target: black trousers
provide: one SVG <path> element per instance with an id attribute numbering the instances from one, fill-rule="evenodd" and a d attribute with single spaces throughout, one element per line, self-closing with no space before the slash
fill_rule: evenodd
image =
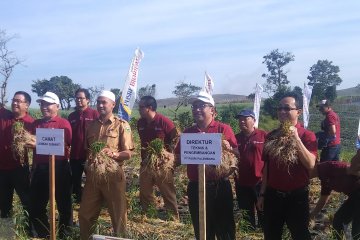
<path id="1" fill-rule="evenodd" d="M 219 181 L 207 182 L 206 187 L 206 224 L 207 240 L 214 240 L 216 235 L 216 240 L 231 240 L 235 239 L 235 223 L 233 213 L 233 197 L 232 192 L 231 185 L 229 180 L 221 180 Z M 189 208 L 196 238 L 199 239 L 199 220 L 198 187 L 198 182 L 189 182 L 187 190 L 189 201 Z"/>
<path id="2" fill-rule="evenodd" d="M 72 192 L 75 196 L 75 201 L 78 203 L 82 202 L 81 201 L 82 189 L 81 185 L 82 181 L 82 175 L 84 171 L 85 160 L 83 159 L 71 159 L 70 162 L 72 177 Z"/>
<path id="3" fill-rule="evenodd" d="M 260 188 L 260 184 L 256 184 L 258 185 L 252 187 L 248 186 L 241 186 L 237 184 L 236 185 L 236 190 L 237 198 L 239 209 L 245 211 L 243 218 L 249 225 L 251 227 L 254 229 L 256 228 L 256 219 L 255 217 L 257 212 L 259 226 L 260 225 L 263 229 L 263 225 L 264 219 L 263 212 L 256 209 L 257 198 L 258 198 Z"/>
<path id="4" fill-rule="evenodd" d="M 0 170 L 0 204 L 1 218 L 5 218 L 10 217 L 10 213 L 12 209 L 13 197 L 14 189 L 19 197 L 21 202 L 24 209 L 29 213 L 29 186 L 30 182 L 29 177 L 29 165 L 25 165 L 12 170 Z"/>
<path id="5" fill-rule="evenodd" d="M 281 240 L 283 231 L 285 222 L 294 240 L 305 240 L 312 239 L 308 228 L 309 222 L 309 192 L 307 187 L 288 192 L 283 192 L 267 187 L 264 200 L 264 232 L 265 240 Z"/>
<path id="6" fill-rule="evenodd" d="M 46 209 L 49 199 L 49 163 L 37 165 L 34 170 L 30 187 L 30 199 L 31 203 L 30 218 L 39 237 L 43 238 L 49 236 L 49 223 Z M 72 212 L 71 189 L 71 172 L 69 163 L 66 161 L 56 161 L 55 168 L 55 198 L 59 215 L 59 234 L 61 235 L 65 232 L 67 227 L 72 225 Z"/>
<path id="7" fill-rule="evenodd" d="M 352 223 L 352 236 L 354 240 L 360 240 L 360 189 L 357 190 L 357 191 L 350 194 L 347 200 L 345 200 L 336 213 L 335 213 L 333 221 L 333 226 L 335 231 L 336 239 L 345 239 L 343 238 L 344 230 L 344 225 L 346 225 L 350 223 Z"/>

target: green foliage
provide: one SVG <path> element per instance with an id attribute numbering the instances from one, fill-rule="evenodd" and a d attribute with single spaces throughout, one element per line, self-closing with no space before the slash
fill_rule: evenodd
<path id="1" fill-rule="evenodd" d="M 261 76 L 266 79 L 265 91 L 271 93 L 277 92 L 285 86 L 289 85 L 289 80 L 287 79 L 287 75 L 288 71 L 284 70 L 284 67 L 289 63 L 294 60 L 295 56 L 289 52 L 279 52 L 279 50 L 275 49 L 268 54 L 263 57 L 264 61 L 262 63 L 266 64 L 267 69 L 269 73 L 267 74 L 265 73 Z"/>
<path id="2" fill-rule="evenodd" d="M 140 99 L 144 96 L 152 96 L 154 97 L 156 93 L 156 84 L 152 84 L 151 86 L 149 85 L 144 86 L 146 87 L 141 87 L 138 91 L 138 99 Z"/>
<path id="3" fill-rule="evenodd" d="M 313 86 L 312 95 L 312 102 L 317 102 L 322 99 L 326 98 L 325 94 L 328 87 L 334 86 L 335 90 L 338 85 L 343 81 L 338 74 L 340 72 L 340 68 L 332 63 L 332 61 L 324 60 L 318 60 L 316 64 L 315 64 L 310 68 L 310 72 L 307 78 L 309 81 L 308 85 Z M 334 94 L 329 95 L 332 97 Z M 329 91 L 334 91 L 330 89 Z"/>
<path id="4" fill-rule="evenodd" d="M 70 109 L 71 105 L 71 101 L 75 100 L 74 99 L 74 94 L 77 89 L 80 88 L 80 84 L 75 84 L 71 79 L 66 76 L 56 76 L 51 78 L 49 79 L 51 80 L 42 79 L 44 80 L 34 80 L 32 85 L 31 86 L 32 88 L 32 92 L 37 93 L 38 96 L 42 96 L 45 92 L 50 91 L 54 93 L 59 97 L 60 101 L 61 109 Z"/>
<path id="5" fill-rule="evenodd" d="M 178 98 L 178 103 L 174 111 L 175 115 L 175 121 L 177 118 L 177 112 L 181 106 L 187 105 L 193 94 L 201 89 L 201 87 L 195 86 L 190 83 L 179 82 L 175 87 L 175 89 L 172 93 Z"/>
<path id="6" fill-rule="evenodd" d="M 283 97 L 286 93 L 290 91 L 290 88 L 285 86 L 282 87 L 271 97 L 264 100 L 263 108 L 265 112 L 271 116 L 272 118 L 276 118 L 277 116 L 277 112 L 276 108 L 279 104 L 279 102 Z"/>
<path id="7" fill-rule="evenodd" d="M 327 87 L 324 94 L 326 99 L 330 100 L 330 102 L 332 102 L 336 99 L 337 95 L 336 90 L 336 86 L 334 85 L 332 86 Z"/>
<path id="8" fill-rule="evenodd" d="M 182 131 L 186 128 L 190 127 L 193 123 L 194 122 L 193 119 L 192 115 L 190 111 L 185 111 L 187 112 L 183 112 L 178 115 L 178 120 L 177 118 L 178 126 L 179 126 L 181 131 Z"/>

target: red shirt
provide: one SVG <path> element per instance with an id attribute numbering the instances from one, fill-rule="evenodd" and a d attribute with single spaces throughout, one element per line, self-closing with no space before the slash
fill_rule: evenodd
<path id="1" fill-rule="evenodd" d="M 73 135 L 71 146 L 71 151 L 70 158 L 72 159 L 81 160 L 85 160 L 86 158 L 86 151 L 84 143 L 85 139 L 85 133 L 88 126 L 91 121 L 98 118 L 99 114 L 96 110 L 89 107 L 82 111 L 77 110 L 69 114 L 68 119 L 71 125 L 72 131 L 72 137 Z"/>
<path id="2" fill-rule="evenodd" d="M 146 153 L 145 149 L 151 141 L 157 138 L 158 138 L 164 141 L 165 145 L 169 146 L 170 145 L 171 145 L 173 135 L 172 134 L 172 133 L 175 129 L 176 131 L 174 123 L 168 118 L 162 115 L 163 114 L 156 113 L 152 122 L 148 123 L 147 123 L 146 119 L 142 118 L 138 120 L 137 125 L 137 129 L 140 137 L 141 143 L 141 155 L 142 159 L 146 159 Z"/>
<path id="3" fill-rule="evenodd" d="M 30 132 L 31 130 L 31 126 L 34 120 L 30 115 L 26 114 L 23 118 L 18 119 L 17 120 L 9 110 L 3 118 L 0 118 L 0 132 L 1 140 L 0 145 L 1 149 L 0 162 L 0 170 L 10 170 L 15 169 L 21 166 L 19 159 L 14 159 L 14 155 L 13 155 L 11 147 L 13 139 L 12 128 L 13 123 L 18 122 L 24 122 L 24 128 Z M 25 158 L 25 162 L 28 163 L 28 158 L 26 153 Z"/>
<path id="4" fill-rule="evenodd" d="M 264 164 L 262 157 L 262 153 L 266 135 L 265 131 L 259 129 L 255 129 L 248 137 L 242 132 L 235 135 L 238 143 L 238 148 L 240 155 L 240 159 L 238 163 L 238 168 L 237 183 L 241 186 L 255 186 L 262 178 L 262 172 Z"/>
<path id="5" fill-rule="evenodd" d="M 70 124 L 67 119 L 62 118 L 58 116 L 55 116 L 49 120 L 39 119 L 35 120 L 35 121 L 32 126 L 32 131 L 34 135 L 36 132 L 36 128 L 47 128 L 64 129 L 64 144 L 65 148 L 64 150 L 65 156 L 55 156 L 55 160 L 66 160 L 69 158 L 68 151 L 70 144 L 71 146 L 72 133 Z M 49 161 L 49 156 L 36 154 L 36 148 L 33 152 L 33 162 L 36 164 L 48 163 Z"/>
<path id="6" fill-rule="evenodd" d="M 290 166 L 289 168 L 277 163 L 277 159 L 271 158 L 264 154 L 263 159 L 268 163 L 268 174 L 267 185 L 272 188 L 282 191 L 289 191 L 304 187 L 309 184 L 309 176 L 308 171 L 302 164 L 300 160 L 298 160 L 298 163 Z M 295 127 L 296 127 L 300 138 L 305 147 L 315 156 L 317 156 L 317 143 L 316 138 L 314 133 L 304 128 L 298 123 Z"/>
<path id="7" fill-rule="evenodd" d="M 326 117 L 323 122 L 322 121 L 321 127 L 327 134 L 329 130 L 331 125 L 335 125 L 336 130 L 335 139 L 329 142 L 328 145 L 328 146 L 332 146 L 340 144 L 341 140 L 340 139 L 340 120 L 337 114 L 332 110 L 331 109 L 328 113 L 327 111 Z"/>
<path id="8" fill-rule="evenodd" d="M 225 140 L 227 140 L 233 148 L 237 148 L 237 142 L 234 134 L 233 131 L 229 125 L 213 120 L 210 124 L 205 132 L 206 133 L 222 133 Z M 198 165 L 192 164 L 188 164 L 187 167 L 187 174 L 190 181 L 198 181 Z M 205 131 L 201 131 L 196 125 L 193 126 L 188 128 L 184 130 L 184 133 L 202 133 Z M 211 175 L 207 175 L 207 181 L 215 180 L 216 178 L 217 177 Z M 179 142 L 176 148 L 175 151 L 176 154 L 180 154 L 180 143 Z"/>
<path id="9" fill-rule="evenodd" d="M 350 164 L 345 162 L 331 161 L 323 162 L 317 165 L 318 176 L 321 182 L 321 195 L 330 195 L 331 191 L 333 190 L 337 192 L 342 192 L 348 195 L 358 189 L 360 189 L 360 178 L 356 176 L 352 175 L 348 175 L 346 170 L 349 165 Z"/>

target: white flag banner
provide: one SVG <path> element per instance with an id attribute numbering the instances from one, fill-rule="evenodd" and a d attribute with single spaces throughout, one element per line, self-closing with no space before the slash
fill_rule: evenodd
<path id="1" fill-rule="evenodd" d="M 303 96 L 303 118 L 304 128 L 306 128 L 308 127 L 310 115 L 309 114 L 309 106 L 311 98 L 312 92 L 312 87 L 304 83 Z"/>
<path id="2" fill-rule="evenodd" d="M 211 95 L 213 94 L 214 84 L 213 80 L 212 79 L 207 73 L 206 71 L 205 73 L 205 78 L 203 90 L 204 91 L 210 94 Z"/>
<path id="3" fill-rule="evenodd" d="M 358 136 L 360 136 L 360 118 L 359 121 L 358 132 Z"/>
<path id="4" fill-rule="evenodd" d="M 138 47 L 135 51 L 135 55 L 132 60 L 127 77 L 125 83 L 120 100 L 118 112 L 118 116 L 123 119 L 127 121 L 129 121 L 136 98 L 137 90 L 137 82 L 139 66 L 140 62 L 144 56 L 144 54 Z"/>
<path id="5" fill-rule="evenodd" d="M 254 104 L 254 108 L 253 110 L 255 114 L 255 120 L 256 118 L 255 127 L 258 128 L 260 112 L 261 100 L 261 96 L 263 91 L 263 87 L 260 84 L 256 83 L 255 92 Z"/>

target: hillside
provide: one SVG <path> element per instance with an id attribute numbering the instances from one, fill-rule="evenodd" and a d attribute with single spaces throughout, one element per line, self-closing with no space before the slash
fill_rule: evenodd
<path id="1" fill-rule="evenodd" d="M 360 88 L 358 87 L 351 87 L 353 88 L 341 89 L 342 90 L 337 90 L 337 95 L 338 97 L 353 96 L 360 96 Z"/>
<path id="2" fill-rule="evenodd" d="M 227 94 L 214 94 L 213 97 L 215 101 L 215 103 L 219 104 L 220 103 L 242 102 L 247 101 L 247 96 L 243 95 Z M 178 98 L 167 98 L 165 99 L 158 99 L 157 102 L 159 107 L 164 106 L 170 107 L 175 106 L 178 102 Z"/>

